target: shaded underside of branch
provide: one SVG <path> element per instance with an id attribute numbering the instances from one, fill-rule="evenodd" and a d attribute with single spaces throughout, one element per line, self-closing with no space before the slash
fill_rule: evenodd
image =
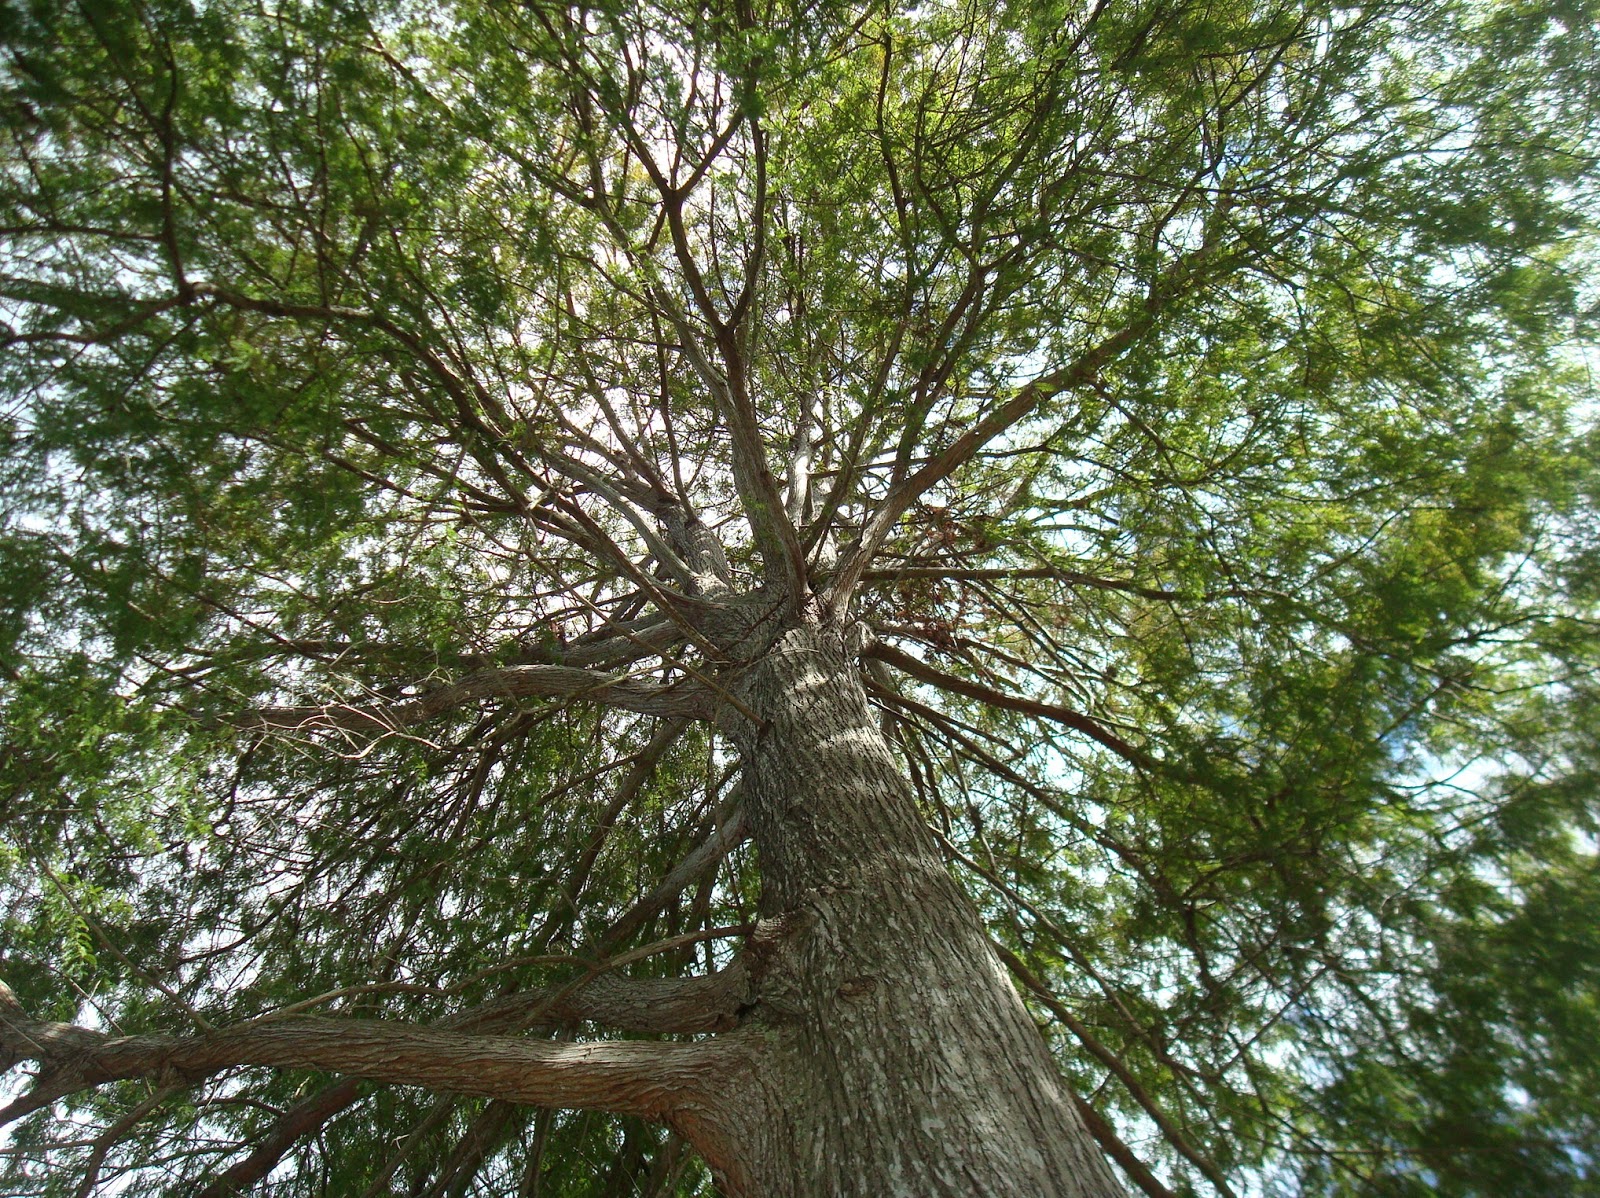
<path id="1" fill-rule="evenodd" d="M 587 1022 L 618 1031 L 658 1034 L 695 1033 L 729 1030 L 746 995 L 746 978 L 742 967 L 736 964 L 715 974 L 683 978 L 629 978 L 606 974 L 564 987 L 508 995 L 454 1016 L 439 1025 L 453 1030 L 487 1032 L 525 1027 L 531 1018 L 543 1026 Z"/>

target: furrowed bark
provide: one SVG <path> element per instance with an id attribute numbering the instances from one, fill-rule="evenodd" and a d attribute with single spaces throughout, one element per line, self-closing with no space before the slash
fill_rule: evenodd
<path id="1" fill-rule="evenodd" d="M 732 1194 L 803 1198 L 827 1196 L 1107 1196 L 1123 1193 L 1080 1118 L 1041 1037 L 990 946 L 974 909 L 944 867 L 876 722 L 838 632 L 800 626 L 787 632 L 748 675 L 741 697 L 766 721 L 760 728 L 730 714 L 727 726 L 743 757 L 746 811 L 762 867 L 764 922 L 746 951 L 752 992 L 747 1027 L 766 1044 L 767 1062 L 751 1104 L 764 1103 L 756 1137 L 743 1157 L 749 1180 Z"/>

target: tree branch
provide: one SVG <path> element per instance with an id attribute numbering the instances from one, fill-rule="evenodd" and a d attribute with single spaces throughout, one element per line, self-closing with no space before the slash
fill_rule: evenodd
<path id="1" fill-rule="evenodd" d="M 245 1193 L 252 1185 L 270 1172 L 297 1140 L 321 1127 L 330 1119 L 353 1104 L 360 1095 L 360 1080 L 355 1078 L 345 1078 L 324 1088 L 285 1111 L 247 1156 L 237 1161 L 200 1191 L 198 1198 L 227 1198 Z"/>
<path id="2" fill-rule="evenodd" d="M 88 1160 L 84 1167 L 84 1176 L 73 1198 L 91 1198 L 98 1185 L 100 1172 L 110 1151 L 123 1136 L 171 1096 L 176 1087 L 166 1086 L 155 1090 L 139 1103 L 109 1126 L 96 1138 Z"/>
<path id="3" fill-rule="evenodd" d="M 860 579 L 863 583 L 892 582 L 921 579 L 955 581 L 1006 581 L 1036 579 L 1057 581 L 1076 586 L 1127 593 L 1154 600 L 1179 600 L 1196 597 L 1169 590 L 1145 586 L 1128 580 L 1116 579 L 1049 566 L 1035 567 L 965 567 L 953 566 L 899 566 L 864 570 Z M 1197 596 L 1201 599 L 1235 596 L 1234 591 Z"/>
<path id="4" fill-rule="evenodd" d="M 1074 1104 L 1086 1127 L 1102 1148 L 1150 1198 L 1177 1198 L 1176 1194 L 1155 1177 L 1148 1167 L 1115 1132 L 1107 1120 L 1098 1113 L 1090 1103 L 1073 1092 Z"/>
<path id="5" fill-rule="evenodd" d="M 666 1120 L 683 1107 L 707 1100 L 712 1085 L 749 1066 L 750 1049 L 740 1042 L 714 1039 L 687 1044 L 641 1042 L 559 1043 L 379 1021 L 302 1018 L 260 1021 L 197 1036 L 113 1036 L 72 1025 L 31 1020 L 24 1014 L 11 991 L 0 982 L 0 1060 L 11 1066 L 28 1059 L 44 1066 L 33 1088 L 0 1111 L 1 1125 L 68 1094 L 115 1080 L 143 1078 L 165 1085 L 190 1083 L 228 1068 L 250 1065 L 332 1071 L 366 1079 L 542 1106 L 600 1110 Z"/>
<path id="6" fill-rule="evenodd" d="M 844 560 L 829 589 L 828 602 L 834 610 L 843 610 L 866 568 L 898 520 L 922 494 L 955 471 L 986 444 L 1029 415 L 1047 399 L 1092 381 L 1101 367 L 1128 347 L 1146 330 L 1143 323 L 1126 328 L 1083 354 L 1076 362 L 1020 388 L 1010 400 L 996 408 L 892 490 L 879 505 L 850 554 Z"/>
<path id="7" fill-rule="evenodd" d="M 1026 990 L 1051 1012 L 1093 1056 L 1113 1074 L 1152 1120 L 1172 1147 L 1199 1170 L 1225 1198 L 1238 1197 L 1217 1165 L 1198 1151 L 1166 1114 L 1118 1056 L 1099 1041 L 1089 1030 L 1027 966 L 1017 955 L 996 941 L 992 941 L 995 951 Z"/>
<path id="8" fill-rule="evenodd" d="M 651 893 L 640 899 L 612 925 L 601 942 L 602 948 L 622 942 L 642 924 L 716 864 L 746 838 L 748 832 L 745 808 L 740 804 L 704 842 L 686 856 Z"/>
<path id="9" fill-rule="evenodd" d="M 687 1034 L 730 1030 L 747 995 L 747 982 L 743 967 L 736 964 L 714 974 L 682 978 L 631 978 L 605 973 L 577 985 L 523 992 L 495 999 L 441 1022 L 440 1027 L 477 1033 L 524 1029 L 532 1018 L 541 1026 L 588 1022 L 618 1031 L 658 1034 Z"/>
<path id="10" fill-rule="evenodd" d="M 679 979 L 631 979 L 606 973 L 577 985 L 507 995 L 440 1021 L 437 1027 L 459 1032 L 516 1032 L 589 1021 L 619 1031 L 667 1034 L 725 1030 L 734 1027 L 740 1005 L 747 1001 L 746 973 L 737 963 L 714 975 Z M 286 1110 L 250 1152 L 209 1183 L 197 1198 L 223 1198 L 242 1193 L 271 1171 L 294 1144 L 355 1103 L 361 1095 L 359 1079 L 346 1077 Z"/>
<path id="11" fill-rule="evenodd" d="M 920 496 L 956 471 L 986 445 L 1009 430 L 1053 398 L 1094 382 L 1102 370 L 1152 330 L 1163 311 L 1196 280 L 1218 247 L 1228 196 L 1223 194 L 1201 245 L 1192 253 L 1180 255 L 1165 272 L 1151 281 L 1144 299 L 1121 328 L 1084 350 L 1075 360 L 1024 385 L 890 491 L 866 525 L 857 543 L 842 563 L 827 593 L 827 603 L 834 611 L 844 611 L 861 576 L 900 518 Z"/>
<path id="12" fill-rule="evenodd" d="M 1158 763 L 1146 753 L 1114 734 L 1097 721 L 1066 708 L 1004 693 L 938 670 L 913 656 L 886 644 L 875 642 L 863 655 L 880 660 L 929 685 L 1001 708 L 1054 721 L 1090 737 L 1140 769 L 1153 772 L 1159 768 Z"/>

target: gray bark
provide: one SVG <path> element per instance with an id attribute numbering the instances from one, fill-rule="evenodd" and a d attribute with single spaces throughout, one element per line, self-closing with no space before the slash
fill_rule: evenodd
<path id="1" fill-rule="evenodd" d="M 824 628 L 800 627 L 789 630 L 746 676 L 739 698 L 764 724 L 730 711 L 724 722 L 743 755 L 745 803 L 763 877 L 763 927 L 747 950 L 751 1003 L 738 1036 L 753 1041 L 756 1078 L 729 1078 L 725 1128 L 707 1148 L 727 1194 L 771 1198 L 869 1196 L 1104 1196 L 1124 1193 L 1066 1093 L 1050 1054 L 989 944 L 974 908 L 946 870 L 873 716 L 839 635 Z"/>

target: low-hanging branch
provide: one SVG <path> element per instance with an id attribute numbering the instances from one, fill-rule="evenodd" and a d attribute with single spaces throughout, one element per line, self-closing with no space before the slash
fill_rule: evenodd
<path id="1" fill-rule="evenodd" d="M 738 959 L 728 967 L 712 975 L 683 978 L 627 978 L 605 973 L 569 985 L 508 994 L 439 1021 L 439 1028 L 483 1034 L 552 1029 L 581 1022 L 597 1023 L 613 1031 L 661 1034 L 720 1031 L 734 1027 L 740 1006 L 748 1000 L 748 978 Z M 347 1077 L 326 1086 L 286 1110 L 252 1149 L 211 1181 L 198 1198 L 221 1198 L 242 1192 L 268 1174 L 295 1143 L 356 1103 L 362 1092 L 359 1078 Z"/>
<path id="2" fill-rule="evenodd" d="M 714 1085 L 750 1068 L 751 1050 L 737 1039 L 721 1038 L 686 1044 L 650 1042 L 563 1043 L 363 1019 L 294 1018 L 258 1021 L 195 1036 L 115 1036 L 74 1025 L 28 1018 L 10 989 L 0 982 L 0 1061 L 8 1068 L 28 1059 L 42 1066 L 32 1088 L 0 1111 L 0 1126 L 70 1094 L 116 1080 L 145 1079 L 165 1085 L 194 1083 L 225 1069 L 249 1065 L 333 1071 L 371 1080 L 542 1106 L 603 1110 L 669 1120 L 675 1111 L 706 1099 Z"/>

